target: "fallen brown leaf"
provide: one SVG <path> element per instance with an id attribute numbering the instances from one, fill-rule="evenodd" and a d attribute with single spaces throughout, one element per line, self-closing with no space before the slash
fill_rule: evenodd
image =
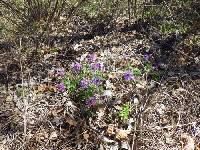
<path id="1" fill-rule="evenodd" d="M 121 109 L 122 111 L 122 107 L 118 105 L 115 105 L 114 107 L 115 109 L 120 111 Z"/>
<path id="2" fill-rule="evenodd" d="M 195 150 L 200 150 L 200 143 L 195 146 Z"/>
<path id="3" fill-rule="evenodd" d="M 83 137 L 87 142 L 89 138 L 89 134 L 86 132 L 88 131 L 84 132 Z"/>
<path id="4" fill-rule="evenodd" d="M 106 133 L 110 136 L 114 134 L 114 125 L 113 124 L 109 124 L 106 132 L 108 132 Z"/>
<path id="5" fill-rule="evenodd" d="M 119 129 L 117 129 L 116 132 L 116 138 L 119 140 L 123 140 L 128 138 L 128 136 L 125 130 Z"/>
<path id="6" fill-rule="evenodd" d="M 195 144 L 193 138 L 187 134 L 183 134 L 181 138 L 182 140 L 183 145 L 183 149 L 181 150 L 194 150 L 195 148 Z"/>
<path id="7" fill-rule="evenodd" d="M 76 126 L 77 124 L 77 122 L 73 119 L 69 117 L 66 117 L 65 120 L 66 124 L 67 123 L 71 126 Z"/>
<path id="8" fill-rule="evenodd" d="M 56 140 L 58 136 L 56 131 L 53 131 L 50 135 L 50 140 Z"/>

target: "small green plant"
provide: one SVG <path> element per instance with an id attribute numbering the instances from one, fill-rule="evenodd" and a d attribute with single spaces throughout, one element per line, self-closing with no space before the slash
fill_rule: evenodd
<path id="1" fill-rule="evenodd" d="M 143 14 L 143 17 L 146 18 L 152 18 L 156 15 L 158 14 L 158 10 L 154 8 L 148 8 L 150 9 L 146 9 Z"/>
<path id="2" fill-rule="evenodd" d="M 141 70 L 140 69 L 136 67 L 132 67 L 130 63 L 125 67 L 124 72 L 125 70 L 124 75 L 124 79 L 127 81 L 132 80 L 133 82 L 134 76 L 141 76 L 142 74 Z"/>
<path id="3" fill-rule="evenodd" d="M 76 80 L 70 80 L 69 78 L 65 78 L 63 81 L 66 87 L 69 91 L 70 93 L 75 91 L 77 87 L 77 83 L 78 84 Z"/>
<path id="4" fill-rule="evenodd" d="M 133 74 L 136 76 L 138 76 L 142 75 L 142 73 L 140 69 L 138 68 L 134 68 L 133 70 Z"/>
<path id="5" fill-rule="evenodd" d="M 146 73 L 150 73 L 148 72 L 152 71 L 153 68 L 151 63 L 150 62 L 146 62 L 148 63 L 145 63 L 144 68 L 144 70 Z"/>
<path id="6" fill-rule="evenodd" d="M 86 3 L 88 4 L 84 7 L 83 8 L 84 11 L 92 17 L 95 16 L 97 16 L 99 12 L 99 8 L 101 4 L 100 0 L 96 0 L 94 1 L 89 2 L 91 3 Z"/>
<path id="7" fill-rule="evenodd" d="M 51 51 L 54 52 L 58 52 L 59 50 L 59 48 L 55 47 L 51 48 Z"/>
<path id="8" fill-rule="evenodd" d="M 185 33 L 187 30 L 187 26 L 182 23 L 168 22 L 170 21 L 166 22 L 161 25 L 160 26 L 160 30 L 163 34 L 167 35 L 173 33 L 178 33 L 176 32 L 181 33 Z"/>
<path id="9" fill-rule="evenodd" d="M 71 66 L 70 71 L 66 72 L 65 72 L 63 68 L 58 68 L 56 74 L 57 78 L 58 76 L 60 81 L 57 85 L 57 87 L 58 91 L 63 92 L 67 92 L 75 98 L 75 99 L 81 101 L 79 102 L 84 102 L 90 106 L 95 104 L 96 99 L 102 92 L 103 94 L 103 82 L 105 79 L 103 71 L 104 71 L 104 67 L 103 63 L 95 60 L 97 59 L 95 54 L 90 54 L 83 60 L 79 62 L 73 62 Z"/>
<path id="10" fill-rule="evenodd" d="M 122 109 L 119 113 L 119 117 L 123 120 L 127 120 L 129 116 L 131 110 L 130 103 L 127 103 L 123 105 L 122 108 Z"/>
<path id="11" fill-rule="evenodd" d="M 87 16 L 98 18 L 99 16 L 102 20 L 102 17 L 105 17 L 111 13 L 114 8 L 115 3 L 114 5 L 113 1 L 108 1 L 96 0 L 92 0 L 90 1 L 89 1 L 83 5 L 83 7 L 81 8 L 84 13 L 85 11 L 85 13 L 89 15 Z"/>

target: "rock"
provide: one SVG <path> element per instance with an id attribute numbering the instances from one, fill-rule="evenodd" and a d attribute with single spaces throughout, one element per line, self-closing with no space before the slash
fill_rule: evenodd
<path id="1" fill-rule="evenodd" d="M 128 142 L 126 141 L 124 142 L 122 142 L 121 145 L 121 150 L 131 150 L 131 148 Z"/>
<path id="2" fill-rule="evenodd" d="M 56 131 L 53 131 L 50 135 L 50 140 L 56 140 L 58 136 Z"/>
<path id="3" fill-rule="evenodd" d="M 105 90 L 103 94 L 103 96 L 110 97 L 112 97 L 113 93 L 111 90 Z"/>
<path id="4" fill-rule="evenodd" d="M 128 136 L 126 130 L 125 130 L 120 129 L 116 130 L 116 138 L 119 140 L 124 140 L 128 138 Z"/>

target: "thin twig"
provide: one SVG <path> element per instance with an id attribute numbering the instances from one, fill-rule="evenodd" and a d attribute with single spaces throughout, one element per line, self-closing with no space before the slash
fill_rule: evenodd
<path id="1" fill-rule="evenodd" d="M 22 56 L 21 49 L 22 51 L 22 43 L 21 45 L 22 40 L 21 42 L 22 39 L 20 37 L 20 49 L 19 47 L 20 55 L 20 65 L 21 71 L 22 85 L 22 100 L 24 103 L 24 112 L 23 116 L 24 120 L 24 143 L 26 141 L 27 129 L 27 109 L 28 103 L 26 98 L 25 97 L 24 81 L 23 71 Z"/>

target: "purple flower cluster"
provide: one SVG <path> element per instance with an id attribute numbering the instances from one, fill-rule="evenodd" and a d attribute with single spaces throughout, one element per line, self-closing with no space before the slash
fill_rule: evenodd
<path id="1" fill-rule="evenodd" d="M 83 78 L 80 82 L 80 86 L 81 88 L 86 89 L 89 85 L 89 81 L 87 79 Z"/>
<path id="2" fill-rule="evenodd" d="M 158 70 L 159 66 L 158 64 L 153 64 L 152 67 L 154 70 Z"/>
<path id="3" fill-rule="evenodd" d="M 134 78 L 133 74 L 131 70 L 129 70 L 125 72 L 124 75 L 124 79 L 127 81 L 134 80 Z"/>
<path id="4" fill-rule="evenodd" d="M 95 105 L 96 104 L 96 100 L 97 100 L 96 96 L 92 96 L 94 97 L 90 97 L 87 101 L 86 99 L 86 105 L 90 107 Z"/>
<path id="5" fill-rule="evenodd" d="M 150 57 L 151 59 L 151 54 L 147 53 L 145 53 L 144 56 L 143 56 L 145 61 L 149 61 Z"/>
<path id="6" fill-rule="evenodd" d="M 80 63 L 76 62 L 75 61 L 72 65 L 72 68 L 74 72 L 78 72 L 81 71 L 82 67 L 82 65 Z"/>
<path id="7" fill-rule="evenodd" d="M 91 83 L 97 86 L 101 84 L 101 79 L 97 77 L 94 77 L 90 82 L 89 80 L 84 78 L 80 81 L 79 86 L 80 84 L 80 88 L 85 89 L 87 89 L 90 83 L 91 85 Z"/>
<path id="8" fill-rule="evenodd" d="M 88 62 L 93 63 L 91 62 L 95 62 L 97 58 L 96 54 L 90 54 L 86 56 L 88 57 L 87 58 Z"/>
<path id="9" fill-rule="evenodd" d="M 65 69 L 63 68 L 57 68 L 56 71 L 56 75 L 62 77 L 65 75 Z"/>
<path id="10" fill-rule="evenodd" d="M 95 77 L 92 79 L 92 83 L 96 85 L 97 86 L 101 84 L 101 79 L 97 77 Z"/>
<path id="11" fill-rule="evenodd" d="M 56 86 L 58 90 L 58 91 L 63 92 L 66 90 L 64 83 L 60 83 L 56 85 Z"/>
<path id="12" fill-rule="evenodd" d="M 101 71 L 105 68 L 104 67 L 103 63 L 98 62 L 96 63 L 92 63 L 90 67 L 92 69 L 90 70 L 97 71 L 97 70 Z"/>

